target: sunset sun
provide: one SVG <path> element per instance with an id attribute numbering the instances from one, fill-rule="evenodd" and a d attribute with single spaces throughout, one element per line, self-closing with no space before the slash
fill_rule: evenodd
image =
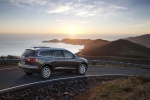
<path id="1" fill-rule="evenodd" d="M 76 27 L 69 27 L 67 31 L 67 33 L 73 35 L 79 33 L 79 29 Z"/>
<path id="2" fill-rule="evenodd" d="M 66 33 L 72 35 L 78 34 L 82 32 L 81 31 L 80 28 L 73 26 L 69 26 L 65 28 L 64 33 Z"/>

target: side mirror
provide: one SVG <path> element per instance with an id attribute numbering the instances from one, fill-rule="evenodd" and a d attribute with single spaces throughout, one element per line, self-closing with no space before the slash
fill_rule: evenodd
<path id="1" fill-rule="evenodd" d="M 76 55 L 73 55 L 73 59 L 76 58 Z"/>

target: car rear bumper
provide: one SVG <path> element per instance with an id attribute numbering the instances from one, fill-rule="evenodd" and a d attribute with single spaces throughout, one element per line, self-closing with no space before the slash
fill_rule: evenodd
<path id="1" fill-rule="evenodd" d="M 27 65 L 19 63 L 18 62 L 19 69 L 23 71 L 29 72 L 38 73 L 39 71 L 39 67 L 37 66 Z"/>

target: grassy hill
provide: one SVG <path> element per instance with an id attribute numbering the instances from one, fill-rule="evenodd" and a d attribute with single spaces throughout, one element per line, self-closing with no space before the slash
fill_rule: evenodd
<path id="1" fill-rule="evenodd" d="M 139 36 L 135 37 L 131 37 L 125 39 L 135 43 L 145 46 L 150 48 L 150 34 L 146 34 L 144 35 Z"/>
<path id="2" fill-rule="evenodd" d="M 142 76 L 137 76 L 131 77 L 127 79 L 121 79 L 105 82 L 98 85 L 94 86 L 87 91 L 75 97 L 73 100 L 150 100 L 150 75 L 144 75 Z"/>
<path id="3" fill-rule="evenodd" d="M 91 49 L 86 50 L 87 47 L 85 45 L 85 48 L 80 52 L 82 55 L 91 56 L 111 56 L 126 57 L 137 58 L 135 57 L 144 58 L 150 58 L 150 49 L 135 43 L 125 40 L 119 39 L 121 40 L 112 41 L 114 42 L 107 43 L 104 45 L 97 45 L 95 46 L 93 42 L 93 45 L 90 47 Z"/>

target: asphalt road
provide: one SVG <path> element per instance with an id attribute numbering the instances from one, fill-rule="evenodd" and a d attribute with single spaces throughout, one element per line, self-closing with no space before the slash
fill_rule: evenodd
<path id="1" fill-rule="evenodd" d="M 17 68 L 12 68 L 14 69 L 5 69 L 1 70 L 0 68 L 0 90 L 16 86 L 20 85 L 25 84 L 41 81 L 43 81 L 43 79 L 40 79 L 39 75 L 30 75 L 30 76 L 25 74 L 25 73 L 21 71 Z M 87 75 L 106 75 L 115 74 L 132 75 L 136 75 L 147 74 L 149 73 L 150 75 L 150 69 L 131 68 L 119 67 L 114 67 L 98 66 L 89 66 L 88 70 L 86 74 Z M 51 78 L 48 79 L 48 80 L 60 78 L 69 77 L 78 76 L 74 73 L 68 73 L 64 72 L 62 73 L 53 73 L 51 77 Z"/>

